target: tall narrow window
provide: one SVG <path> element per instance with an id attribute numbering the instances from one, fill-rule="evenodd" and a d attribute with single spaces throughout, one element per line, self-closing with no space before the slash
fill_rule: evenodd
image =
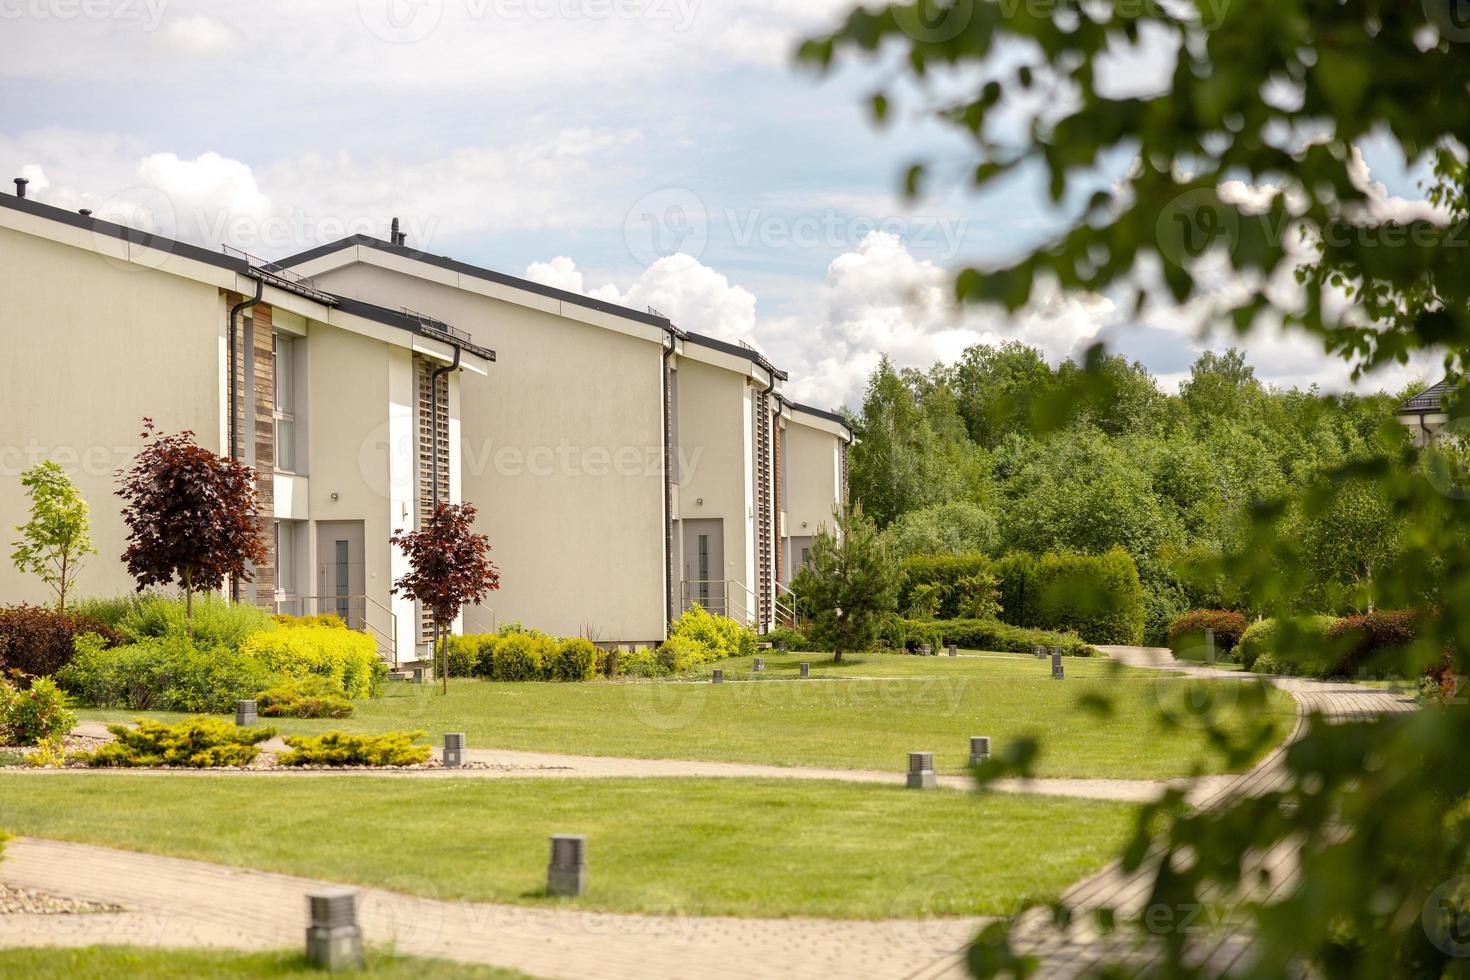
<path id="1" fill-rule="evenodd" d="M 697 539 L 698 561 L 698 589 L 701 607 L 708 608 L 709 603 L 710 585 L 709 536 L 705 534 L 699 534 Z"/>
<path id="2" fill-rule="evenodd" d="M 278 333 L 274 337 L 273 355 L 275 390 L 274 408 L 275 430 L 275 464 L 278 471 L 297 472 L 296 450 L 295 339 Z"/>
<path id="3" fill-rule="evenodd" d="M 335 543 L 335 591 L 337 614 L 345 621 L 350 622 L 349 616 L 350 564 L 349 541 L 338 539 Z"/>

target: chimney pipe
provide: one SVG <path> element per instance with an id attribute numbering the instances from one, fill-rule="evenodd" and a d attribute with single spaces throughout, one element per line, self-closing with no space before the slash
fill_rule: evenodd
<path id="1" fill-rule="evenodd" d="M 400 223 L 398 218 L 394 217 L 391 222 L 390 231 L 390 244 L 399 245 L 399 231 Z"/>
<path id="2" fill-rule="evenodd" d="M 16 197 L 23 199 L 26 197 L 26 186 L 29 182 L 27 178 L 22 177 L 18 177 L 13 180 L 16 188 Z"/>
<path id="3" fill-rule="evenodd" d="M 79 212 L 79 214 L 84 217 L 91 217 L 94 212 L 90 209 L 83 208 Z"/>

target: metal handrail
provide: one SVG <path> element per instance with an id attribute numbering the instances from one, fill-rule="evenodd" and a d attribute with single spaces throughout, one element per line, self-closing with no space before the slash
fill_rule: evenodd
<path id="1" fill-rule="evenodd" d="M 773 605 L 777 613 L 777 624 L 793 629 L 797 629 L 796 595 L 786 584 L 776 581 L 776 593 Z M 786 613 L 786 622 L 781 622 L 780 612 Z M 790 600 L 784 603 L 782 593 Z"/>
<path id="2" fill-rule="evenodd" d="M 719 596 L 720 607 L 717 611 L 710 608 L 716 604 L 712 601 L 701 602 L 702 607 L 726 616 L 730 615 L 732 603 L 730 586 L 734 585 L 748 597 L 750 603 L 741 598 L 739 611 L 747 622 L 753 622 L 756 618 L 753 613 L 755 593 L 741 581 L 729 579 L 713 579 L 709 580 L 684 580 L 681 612 L 690 609 L 691 601 L 700 601 L 691 597 L 691 586 L 708 585 L 718 585 L 722 590 Z M 710 599 L 715 597 L 712 589 Z"/>
<path id="3" fill-rule="evenodd" d="M 397 617 L 394 611 L 369 595 L 332 595 L 300 595 L 276 600 L 274 604 L 276 613 L 287 613 L 291 612 L 281 607 L 294 603 L 312 603 L 316 608 L 316 613 L 337 613 L 341 603 L 363 602 L 363 612 L 358 625 L 348 621 L 349 627 L 374 637 L 379 649 L 379 655 L 396 669 L 399 665 L 397 638 Z M 387 617 L 388 627 L 385 631 L 372 623 L 367 614 L 368 608 L 375 608 Z M 305 606 L 299 606 L 294 615 L 301 615 Z"/>

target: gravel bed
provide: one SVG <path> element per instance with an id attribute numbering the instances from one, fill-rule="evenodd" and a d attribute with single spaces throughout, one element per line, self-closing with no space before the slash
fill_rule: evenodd
<path id="1" fill-rule="evenodd" d="M 65 898 L 0 883 L 0 915 L 13 914 L 51 914 L 62 915 L 119 912 L 124 910 L 118 906 L 69 898 Z"/>

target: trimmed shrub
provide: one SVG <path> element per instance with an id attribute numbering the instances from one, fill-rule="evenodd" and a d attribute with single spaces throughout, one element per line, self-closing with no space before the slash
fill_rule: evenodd
<path id="1" fill-rule="evenodd" d="M 929 643 L 936 652 L 951 641 L 966 649 L 1000 652 L 1030 652 L 1037 646 L 1060 647 L 1064 656 L 1093 657 L 1097 651 L 1075 635 L 1017 627 L 995 620 L 963 619 L 931 622 L 902 621 L 906 632 L 905 646 L 915 650 L 920 643 Z"/>
<path id="2" fill-rule="evenodd" d="M 109 647 L 122 641 L 121 635 L 109 625 L 90 616 L 74 613 L 60 614 L 48 608 L 23 604 L 0 609 L 0 677 L 18 673 L 26 678 L 52 676 L 73 658 L 75 639 L 85 633 L 97 634 Z"/>
<path id="3" fill-rule="evenodd" d="M 692 670 L 704 663 L 721 658 L 710 656 L 708 648 L 689 636 L 672 635 L 657 649 L 656 660 L 661 674 L 681 674 Z"/>
<path id="4" fill-rule="evenodd" d="M 487 640 L 494 641 L 494 635 L 450 635 L 441 642 L 441 652 L 446 653 L 449 673 L 451 677 L 466 677 L 479 675 L 483 648 Z"/>
<path id="5" fill-rule="evenodd" d="M 675 621 L 670 632 L 670 636 L 693 641 L 706 649 L 705 661 L 753 655 L 756 641 L 754 632 L 727 617 L 711 614 L 695 603 Z"/>
<path id="6" fill-rule="evenodd" d="M 913 556 L 900 561 L 899 610 L 915 609 L 916 597 L 930 596 L 933 600 L 931 616 L 942 619 L 953 619 L 959 617 L 963 591 L 956 588 L 959 582 L 983 572 L 994 571 L 992 560 L 982 554 Z"/>
<path id="7" fill-rule="evenodd" d="M 1387 673 L 1421 674 L 1426 664 L 1410 665 L 1403 662 L 1417 637 L 1418 611 L 1411 610 L 1379 611 L 1337 619 L 1326 631 L 1327 644 L 1337 655 L 1333 668 L 1333 674 L 1351 676 L 1361 671 L 1380 674 Z"/>
<path id="8" fill-rule="evenodd" d="M 267 670 L 288 678 L 297 678 L 315 675 L 327 678 L 337 686 L 339 695 L 355 699 L 375 696 L 387 671 L 386 666 L 378 656 L 375 641 L 365 633 L 319 625 L 283 626 L 250 635 L 240 647 L 241 654 L 262 664 Z"/>
<path id="9" fill-rule="evenodd" d="M 116 739 L 91 753 L 80 753 L 73 757 L 93 767 L 179 767 L 202 768 L 247 766 L 260 754 L 258 744 L 275 736 L 273 728 L 241 728 L 219 719 L 197 718 L 171 725 L 140 719 L 135 729 L 120 724 L 107 726 Z"/>
<path id="10" fill-rule="evenodd" d="M 59 739 L 66 735 L 76 723 L 76 715 L 69 710 L 66 696 L 50 678 L 36 678 L 26 690 L 0 678 L 0 744 L 32 746 Z"/>
<path id="11" fill-rule="evenodd" d="M 316 736 L 288 736 L 285 740 L 292 750 L 278 756 L 278 763 L 288 766 L 362 766 L 377 767 L 418 765 L 427 762 L 432 755 L 429 746 L 412 744 L 418 739 L 425 737 L 427 733 L 421 730 L 391 732 L 379 735 L 350 735 L 336 730 Z"/>
<path id="12" fill-rule="evenodd" d="M 575 637 L 563 639 L 557 647 L 550 669 L 551 679 L 558 681 L 583 681 L 591 679 L 595 674 L 599 650 L 586 638 Z"/>
<path id="13" fill-rule="evenodd" d="M 555 643 L 550 638 L 538 633 L 528 632 L 513 632 L 498 639 L 489 650 L 490 668 L 489 675 L 493 680 L 505 682 L 534 681 L 545 679 L 548 668 L 556 653 Z"/>
<path id="14" fill-rule="evenodd" d="M 1176 653 L 1199 650 L 1204 647 L 1206 629 L 1213 629 L 1216 647 L 1227 654 L 1236 647 L 1251 624 L 1244 614 L 1235 611 L 1202 609 L 1188 611 L 1175 618 L 1168 626 L 1166 634 L 1168 646 Z"/>
<path id="15" fill-rule="evenodd" d="M 646 678 L 659 676 L 663 673 L 657 651 L 645 648 L 639 649 L 620 650 L 616 652 L 617 673 L 625 676 Z"/>
<path id="16" fill-rule="evenodd" d="M 1134 560 L 1119 546 L 1101 555 L 1051 554 L 1043 556 L 1037 564 L 1037 619 L 1028 625 L 1061 632 L 1074 632 L 1089 643 L 1132 645 L 1142 642 L 1145 617 L 1141 584 Z"/>
<path id="17" fill-rule="evenodd" d="M 352 703 L 341 696 L 334 684 L 325 677 L 313 676 L 308 678 L 295 679 L 258 693 L 255 697 L 260 715 L 270 717 L 326 718 L 349 718 L 356 709 Z"/>
<path id="18" fill-rule="evenodd" d="M 1330 675 L 1336 660 L 1326 635 L 1337 619 L 1331 616 L 1318 615 L 1289 620 L 1270 618 L 1253 623 L 1244 633 L 1235 650 L 1235 656 L 1246 670 L 1269 674 L 1322 677 Z"/>

